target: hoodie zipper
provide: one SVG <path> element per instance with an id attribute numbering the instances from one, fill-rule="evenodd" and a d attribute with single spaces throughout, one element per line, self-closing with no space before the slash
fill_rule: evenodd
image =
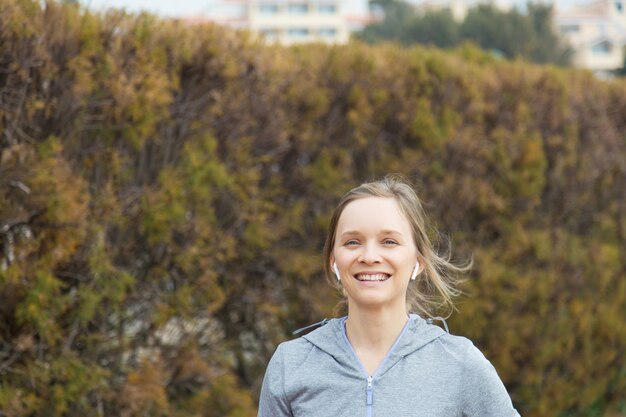
<path id="1" fill-rule="evenodd" d="M 369 375 L 366 380 L 367 384 L 366 391 L 366 417 L 372 417 L 373 405 L 373 375 Z M 365 375 L 368 375 L 367 371 L 366 371 L 349 341 L 347 337 L 346 329 L 345 325 L 345 321 L 347 317 L 342 318 L 343 335 L 344 339 L 347 345 L 348 346 L 357 362 L 361 365 L 361 367 Z M 409 327 L 410 317 L 402 330 L 400 334 L 379 366 L 379 369 L 385 363 L 392 352 L 403 335 Z"/>
<path id="2" fill-rule="evenodd" d="M 372 415 L 373 397 L 373 389 L 372 384 L 373 376 L 368 376 L 367 379 L 366 400 L 366 417 L 371 417 Z"/>

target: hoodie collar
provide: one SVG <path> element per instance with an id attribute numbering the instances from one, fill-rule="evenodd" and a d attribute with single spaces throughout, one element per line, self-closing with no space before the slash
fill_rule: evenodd
<path id="1" fill-rule="evenodd" d="M 416 314 L 410 314 L 409 320 L 385 358 L 381 363 L 374 376 L 380 377 L 400 360 L 406 356 L 420 349 L 427 344 L 445 334 L 444 330 L 437 326 L 429 324 Z M 337 362 L 361 372 L 365 372 L 363 367 L 353 350 L 346 337 L 344 323 L 347 317 L 330 319 L 327 324 L 302 337 L 321 350 L 333 357 Z"/>

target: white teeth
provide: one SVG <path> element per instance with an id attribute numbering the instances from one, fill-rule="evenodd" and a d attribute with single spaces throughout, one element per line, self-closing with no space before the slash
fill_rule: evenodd
<path id="1" fill-rule="evenodd" d="M 389 278 L 389 275 L 383 274 L 358 274 L 360 275 L 356 275 L 356 279 L 360 281 L 383 281 Z"/>

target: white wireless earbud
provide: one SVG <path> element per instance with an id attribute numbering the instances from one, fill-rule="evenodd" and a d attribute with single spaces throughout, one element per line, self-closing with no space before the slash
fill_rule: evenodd
<path id="1" fill-rule="evenodd" d="M 418 274 L 419 270 L 419 265 L 420 267 L 419 261 L 416 261 L 416 264 L 411 276 L 411 280 L 415 280 Z"/>
<path id="2" fill-rule="evenodd" d="M 336 262 L 334 262 L 333 265 L 333 270 L 336 276 L 338 281 L 342 280 L 341 279 L 340 275 Z"/>

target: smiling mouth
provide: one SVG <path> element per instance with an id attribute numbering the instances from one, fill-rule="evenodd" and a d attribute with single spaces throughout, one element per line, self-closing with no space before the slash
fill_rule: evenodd
<path id="1" fill-rule="evenodd" d="M 384 281 L 388 280 L 391 276 L 387 274 L 358 274 L 354 276 L 357 280 L 364 282 L 379 281 Z"/>

